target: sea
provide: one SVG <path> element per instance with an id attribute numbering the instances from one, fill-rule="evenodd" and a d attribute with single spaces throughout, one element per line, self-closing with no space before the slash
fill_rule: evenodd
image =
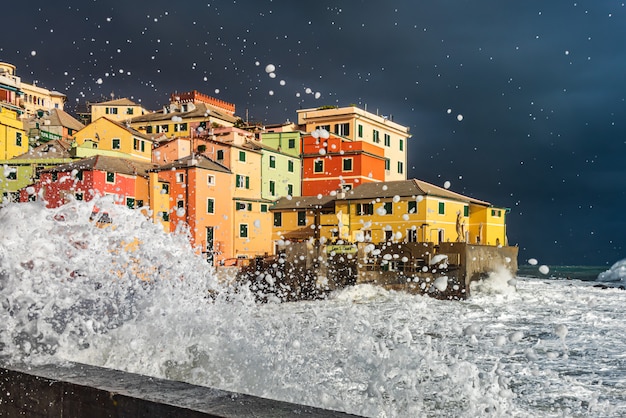
<path id="1" fill-rule="evenodd" d="M 626 322 L 623 317 L 626 294 L 615 281 L 602 283 L 596 277 L 608 267 L 547 266 L 550 271 L 522 263 L 516 278 L 503 269 L 474 284 L 469 300 L 443 301 L 362 284 L 333 293 L 323 300 L 282 303 L 275 301 L 259 304 L 250 290 L 221 281 L 191 247 L 183 227 L 177 234 L 167 234 L 140 214 L 104 198 L 89 202 L 72 202 L 52 210 L 37 202 L 6 205 L 0 208 L 0 356 L 5 362 L 40 364 L 78 362 L 372 417 L 626 417 Z M 99 222 L 96 214 L 107 214 L 106 222 Z"/>

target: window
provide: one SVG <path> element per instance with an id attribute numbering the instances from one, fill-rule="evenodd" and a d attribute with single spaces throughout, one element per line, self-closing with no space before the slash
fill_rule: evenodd
<path id="1" fill-rule="evenodd" d="M 343 161 L 343 171 L 352 171 L 353 167 L 353 159 L 351 158 L 344 158 Z"/>
<path id="2" fill-rule="evenodd" d="M 493 209 L 491 211 L 491 215 L 494 217 L 501 217 L 501 210 L 497 210 Z"/>
<path id="3" fill-rule="evenodd" d="M 268 205 L 266 204 L 262 204 L 261 203 L 260 208 L 261 213 L 267 213 L 268 211 Z"/>
<path id="4" fill-rule="evenodd" d="M 112 141 L 112 148 L 113 150 L 117 150 L 121 149 L 121 140 L 118 138 L 113 138 Z"/>
<path id="5" fill-rule="evenodd" d="M 129 115 L 133 115 L 134 113 L 134 109 L 132 107 L 128 107 L 130 108 L 127 108 L 126 114 Z"/>
<path id="6" fill-rule="evenodd" d="M 379 143 L 380 141 L 379 135 L 379 131 L 374 129 L 373 132 L 373 142 L 375 143 Z"/>
<path id="7" fill-rule="evenodd" d="M 329 132 L 330 132 L 330 125 L 320 125 L 315 128 L 321 130 L 325 130 Z"/>
<path id="8" fill-rule="evenodd" d="M 169 222 L 169 213 L 167 212 L 161 212 L 161 216 L 164 222 Z"/>
<path id="9" fill-rule="evenodd" d="M 162 183 L 164 184 L 162 184 L 162 189 L 161 194 L 169 194 L 169 184 Z"/>
<path id="10" fill-rule="evenodd" d="M 133 141 L 133 149 L 135 150 L 139 150 L 140 148 L 140 140 L 136 138 L 134 138 Z"/>
<path id="11" fill-rule="evenodd" d="M 403 162 L 399 161 L 398 160 L 397 169 L 398 173 L 401 174 L 403 173 Z"/>
<path id="12" fill-rule="evenodd" d="M 405 140 L 401 139 L 399 141 L 399 150 L 402 151 L 403 151 L 404 145 L 404 141 Z"/>
<path id="13" fill-rule="evenodd" d="M 83 201 L 84 199 L 84 193 L 82 192 L 78 192 L 74 194 L 75 200 L 79 201 Z"/>
<path id="14" fill-rule="evenodd" d="M 388 147 L 392 146 L 391 145 L 391 139 L 389 134 L 384 134 L 384 145 Z"/>
<path id="15" fill-rule="evenodd" d="M 169 125 L 161 125 L 160 127 L 160 131 L 161 133 L 165 133 L 169 132 Z"/>
<path id="16" fill-rule="evenodd" d="M 136 200 L 136 207 L 138 207 L 139 208 L 144 206 L 144 201 L 142 200 Z"/>
<path id="17" fill-rule="evenodd" d="M 174 124 L 174 131 L 177 132 L 183 132 L 187 131 L 187 123 L 181 123 L 179 124 Z"/>
<path id="18" fill-rule="evenodd" d="M 385 170 L 389 171 L 390 169 L 390 159 L 385 159 Z"/>
<path id="19" fill-rule="evenodd" d="M 185 174 L 183 173 L 176 173 L 176 182 L 179 183 L 184 183 L 185 181 Z"/>
<path id="20" fill-rule="evenodd" d="M 359 124 L 358 126 L 357 124 L 358 136 L 360 138 L 364 137 L 363 136 L 363 125 Z"/>
<path id="21" fill-rule="evenodd" d="M 439 202 L 438 207 L 438 213 L 441 214 L 445 214 L 445 203 L 443 202 Z"/>
<path id="22" fill-rule="evenodd" d="M 357 204 L 356 208 L 357 210 L 357 215 L 363 216 L 366 215 L 373 215 L 374 212 L 373 207 L 373 203 L 363 203 L 361 204 Z"/>
<path id="23" fill-rule="evenodd" d="M 83 177 L 83 172 L 84 171 L 81 170 L 77 171 L 76 175 L 76 179 L 80 181 L 82 181 L 84 176 Z"/>
<path id="24" fill-rule="evenodd" d="M 282 226 L 282 213 L 280 212 L 275 212 L 274 215 L 274 226 L 277 227 L 278 227 Z"/>
<path id="25" fill-rule="evenodd" d="M 293 196 L 293 186 L 292 184 L 288 184 L 287 187 L 287 193 L 289 196 Z"/>
<path id="26" fill-rule="evenodd" d="M 415 201 L 409 201 L 408 204 L 407 211 L 409 214 L 413 214 L 417 213 L 417 202 Z"/>
<path id="27" fill-rule="evenodd" d="M 294 172 L 294 165 L 293 161 L 289 160 L 288 163 L 288 171 L 290 172 Z"/>
<path id="28" fill-rule="evenodd" d="M 214 214 L 215 212 L 215 200 L 212 198 L 207 198 L 207 214 Z"/>
<path id="29" fill-rule="evenodd" d="M 22 146 L 22 133 L 20 132 L 16 132 L 16 146 Z"/>
<path id="30" fill-rule="evenodd" d="M 393 214 L 393 203 L 391 202 L 385 202 L 384 205 L 384 209 L 387 215 L 389 215 Z"/>
<path id="31" fill-rule="evenodd" d="M 115 183 L 115 173 L 113 172 L 106 172 L 106 182 L 109 183 Z"/>
<path id="32" fill-rule="evenodd" d="M 293 138 L 288 140 L 288 148 L 290 149 L 294 149 L 295 147 L 295 138 L 294 140 Z"/>
<path id="33" fill-rule="evenodd" d="M 246 224 L 240 224 L 239 227 L 239 237 L 242 238 L 247 238 L 248 236 L 248 225 Z"/>
<path id="34" fill-rule="evenodd" d="M 269 159 L 269 167 L 272 168 L 276 168 L 276 157 L 274 156 L 270 156 Z"/>
<path id="35" fill-rule="evenodd" d="M 467 217 L 469 216 L 469 206 L 465 205 L 467 206 L 464 206 L 464 216 Z"/>
<path id="36" fill-rule="evenodd" d="M 239 151 L 239 161 L 241 162 L 245 162 L 246 160 L 246 155 L 245 151 Z"/>
<path id="37" fill-rule="evenodd" d="M 184 200 L 181 199 L 176 201 L 177 205 L 176 205 L 178 209 L 184 208 Z"/>
<path id="38" fill-rule="evenodd" d="M 249 176 L 237 175 L 236 176 L 236 187 L 238 188 L 242 188 L 249 189 Z"/>
<path id="39" fill-rule="evenodd" d="M 218 150 L 217 153 L 217 157 L 216 157 L 218 161 L 220 161 L 224 160 L 224 151 L 222 150 Z"/>
<path id="40" fill-rule="evenodd" d="M 53 181 L 57 181 L 58 179 L 58 173 L 56 172 L 55 172 L 51 173 L 52 182 Z"/>
<path id="41" fill-rule="evenodd" d="M 269 184 L 269 191 L 271 196 L 275 196 L 275 183 L 274 181 L 270 181 Z"/>
<path id="42" fill-rule="evenodd" d="M 207 175 L 207 185 L 215 185 L 215 177 L 216 176 L 208 174 L 210 175 Z"/>
<path id="43" fill-rule="evenodd" d="M 252 211 L 252 203 L 248 203 L 247 205 L 247 209 L 248 211 Z"/>
<path id="44" fill-rule="evenodd" d="M 324 164 L 323 160 L 319 159 L 314 162 L 314 173 L 323 173 L 324 171 Z"/>
<path id="45" fill-rule="evenodd" d="M 118 109 L 115 107 L 106 107 L 105 110 L 105 114 L 118 114 Z"/>
<path id="46" fill-rule="evenodd" d="M 384 240 L 387 241 L 391 241 L 393 238 L 393 231 L 385 230 L 384 232 L 385 236 Z"/>
<path id="47" fill-rule="evenodd" d="M 335 124 L 334 127 L 335 129 L 334 133 L 338 135 L 347 136 L 349 136 L 350 132 L 349 131 L 350 124 L 348 123 L 344 123 L 340 124 Z"/>
<path id="48" fill-rule="evenodd" d="M 5 173 L 7 180 L 17 180 L 17 168 L 15 167 L 9 167 L 8 172 L 7 174 L 5 171 Z M 53 174 L 55 174 L 54 172 Z"/>
<path id="49" fill-rule="evenodd" d="M 407 238 L 407 242 L 417 242 L 417 230 L 415 229 L 408 229 L 407 232 L 406 236 Z"/>
<path id="50" fill-rule="evenodd" d="M 245 211 L 246 209 L 246 204 L 241 202 L 236 202 L 236 210 L 239 211 Z"/>
<path id="51" fill-rule="evenodd" d="M 153 130 L 152 127 L 153 126 L 146 126 L 146 133 L 151 134 Z"/>
<path id="52" fill-rule="evenodd" d="M 127 197 L 126 200 L 126 206 L 129 208 L 133 209 L 135 206 L 135 199 L 130 197 Z"/>
<path id="53" fill-rule="evenodd" d="M 304 211 L 298 211 L 297 216 L 297 225 L 300 226 L 306 226 L 306 212 Z"/>

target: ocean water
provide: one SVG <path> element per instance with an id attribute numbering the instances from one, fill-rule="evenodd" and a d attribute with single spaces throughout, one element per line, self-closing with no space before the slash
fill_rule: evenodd
<path id="1" fill-rule="evenodd" d="M 0 209 L 0 355 L 9 361 L 40 363 L 75 361 L 374 417 L 572 417 L 626 417 L 626 323 L 623 319 L 626 290 L 595 287 L 596 282 L 566 274 L 536 274 L 536 267 L 524 267 L 518 277 L 509 277 L 504 270 L 475 285 L 468 301 L 441 301 L 422 296 L 387 291 L 371 286 L 357 286 L 332 294 L 327 300 L 287 303 L 256 304 L 249 290 L 224 287 L 189 246 L 185 233 L 166 235 L 139 214 L 104 199 L 96 202 L 76 202 L 57 209 L 46 209 L 37 203 L 12 204 Z M 95 206 L 113 221 L 101 228 L 89 219 Z"/>

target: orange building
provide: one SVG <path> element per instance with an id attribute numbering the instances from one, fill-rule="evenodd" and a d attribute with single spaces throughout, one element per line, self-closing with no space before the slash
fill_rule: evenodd
<path id="1" fill-rule="evenodd" d="M 352 141 L 330 133 L 326 139 L 320 136 L 319 131 L 315 131 L 315 136 L 308 134 L 303 137 L 302 163 L 303 167 L 302 196 L 315 196 L 319 194 L 326 195 L 341 188 L 346 189 L 351 189 L 365 183 L 385 181 L 385 162 L 384 151 L 381 147 L 362 141 Z"/>
<path id="2" fill-rule="evenodd" d="M 172 232 L 176 230 L 181 223 L 188 226 L 192 245 L 199 248 L 210 264 L 233 257 L 233 244 L 232 189 L 231 185 L 232 173 L 227 167 L 201 155 L 191 155 L 161 166 L 156 170 L 159 174 L 159 180 L 169 183 L 170 207 L 170 224 Z"/>

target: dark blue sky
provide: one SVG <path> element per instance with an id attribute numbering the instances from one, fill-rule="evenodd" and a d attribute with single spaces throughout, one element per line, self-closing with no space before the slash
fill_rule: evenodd
<path id="1" fill-rule="evenodd" d="M 161 108 L 171 92 L 195 89 L 236 104 L 238 116 L 270 123 L 295 120 L 298 107 L 357 104 L 410 127 L 409 175 L 440 185 L 450 180 L 452 189 L 512 209 L 508 219 L 510 243 L 520 245 L 520 263 L 533 256 L 543 264 L 610 264 L 626 256 L 626 218 L 621 211 L 626 201 L 626 9 L 622 1 L 597 0 L 577 1 L 438 0 L 434 2 L 353 0 L 304 2 L 256 0 L 189 2 L 152 1 L 148 4 L 125 1 L 72 1 L 64 2 L 36 1 L 12 3 L 13 15 L 4 16 L 0 60 L 14 63 L 21 78 L 64 93 L 69 97 L 68 111 L 79 101 L 126 96 L 152 109 Z M 271 79 L 265 71 L 266 64 L 276 65 L 276 78 Z"/>

